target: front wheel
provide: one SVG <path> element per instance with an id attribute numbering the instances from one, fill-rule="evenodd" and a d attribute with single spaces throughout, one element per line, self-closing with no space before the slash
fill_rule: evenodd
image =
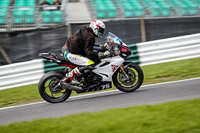
<path id="1" fill-rule="evenodd" d="M 48 102 L 53 103 L 57 103 L 62 102 L 68 99 L 68 98 L 71 94 L 72 91 L 67 89 L 63 89 L 60 87 L 55 88 L 55 87 L 60 81 L 64 76 L 64 75 L 58 72 L 52 71 L 51 71 L 47 73 L 40 79 L 40 81 L 38 85 L 38 89 L 40 94 L 42 98 Z"/>
<path id="2" fill-rule="evenodd" d="M 116 87 L 120 90 L 124 92 L 132 92 L 136 90 L 142 85 L 144 77 L 142 69 L 136 64 L 132 63 L 124 63 L 124 66 L 126 66 L 124 69 L 124 70 L 127 75 L 127 77 L 121 69 L 118 69 L 113 76 L 113 82 Z"/>

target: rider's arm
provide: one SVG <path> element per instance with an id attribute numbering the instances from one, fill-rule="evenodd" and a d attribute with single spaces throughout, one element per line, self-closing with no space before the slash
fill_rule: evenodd
<path id="1" fill-rule="evenodd" d="M 101 44 L 94 44 L 93 49 L 94 50 L 98 51 L 99 52 L 104 52 L 105 50 L 105 48 L 103 46 L 105 45 Z"/>
<path id="2" fill-rule="evenodd" d="M 99 52 L 104 52 L 105 51 L 104 47 L 93 46 L 93 50 L 95 50 Z"/>
<path id="3" fill-rule="evenodd" d="M 109 46 L 108 43 L 104 43 L 106 44 L 95 44 L 93 48 L 95 49 L 93 50 L 97 50 L 99 52 L 106 52 L 104 51 L 109 50 Z"/>
<path id="4" fill-rule="evenodd" d="M 105 58 L 110 56 L 110 52 L 108 51 L 103 50 L 106 52 L 96 52 L 93 50 L 94 42 L 95 44 L 95 39 L 93 38 L 88 38 L 86 41 L 85 50 L 86 56 L 91 59 L 98 59 Z"/>
<path id="5" fill-rule="evenodd" d="M 99 47 L 103 47 L 104 44 L 94 44 L 94 46 Z"/>
<path id="6" fill-rule="evenodd" d="M 98 53 L 94 51 L 93 52 L 93 47 L 95 43 L 95 39 L 91 37 L 91 38 L 86 39 L 85 41 L 85 45 L 84 49 L 87 57 L 91 59 L 95 59 L 98 58 Z"/>

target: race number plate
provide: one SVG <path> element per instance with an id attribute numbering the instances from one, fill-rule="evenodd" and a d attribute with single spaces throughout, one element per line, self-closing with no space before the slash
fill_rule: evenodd
<path id="1" fill-rule="evenodd" d="M 89 92 L 102 90 L 108 89 L 113 87 L 112 86 L 111 82 L 103 82 L 102 84 L 96 87 L 89 87 L 79 92 L 76 93 L 80 93 Z"/>

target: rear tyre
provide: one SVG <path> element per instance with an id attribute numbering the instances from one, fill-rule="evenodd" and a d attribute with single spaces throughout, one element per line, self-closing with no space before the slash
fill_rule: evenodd
<path id="1" fill-rule="evenodd" d="M 124 70 L 128 76 L 129 78 L 129 80 L 127 80 L 127 79 L 123 72 L 119 69 L 117 70 L 113 76 L 113 82 L 116 87 L 121 91 L 126 92 L 132 92 L 138 89 L 142 85 L 144 77 L 142 69 L 136 64 L 132 63 L 129 63 L 125 62 L 123 66 L 128 65 Z"/>
<path id="2" fill-rule="evenodd" d="M 38 87 L 39 92 L 42 98 L 46 101 L 52 103 L 57 103 L 62 102 L 68 99 L 71 94 L 72 91 L 67 89 L 63 89 L 60 87 L 54 88 L 60 81 L 64 76 L 64 75 L 58 72 L 53 71 L 49 71 L 51 72 L 46 73 L 40 80 Z"/>

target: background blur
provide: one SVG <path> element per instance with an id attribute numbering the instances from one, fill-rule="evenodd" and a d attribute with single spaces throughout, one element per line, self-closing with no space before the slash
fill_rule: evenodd
<path id="1" fill-rule="evenodd" d="M 51 5 L 42 5 L 43 0 L 0 0 L 0 65 L 4 65 L 12 63 L 21 62 L 39 58 L 38 54 L 42 52 L 49 52 L 60 53 L 62 47 L 66 41 L 67 37 L 68 37 L 79 29 L 83 25 L 87 25 L 94 19 L 99 19 L 105 21 L 106 27 L 106 32 L 112 32 L 118 36 L 127 44 L 131 44 L 148 41 L 191 34 L 200 32 L 199 18 L 200 12 L 200 0 L 60 0 L 61 5 L 52 5 L 54 0 L 46 0 Z M 97 43 L 103 43 L 104 40 L 97 39 Z"/>

